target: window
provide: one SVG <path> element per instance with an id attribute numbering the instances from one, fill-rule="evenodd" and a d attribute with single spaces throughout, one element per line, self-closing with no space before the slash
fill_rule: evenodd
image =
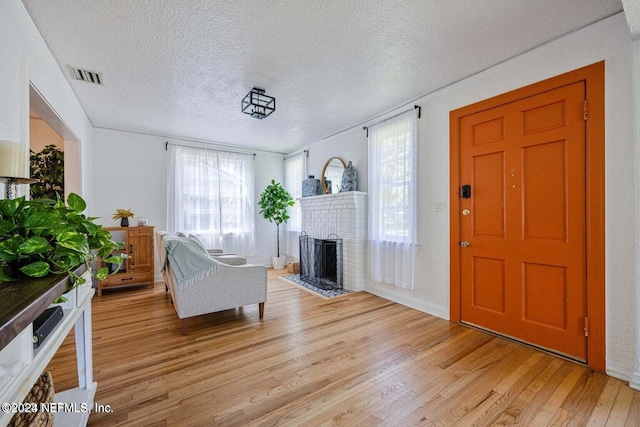
<path id="1" fill-rule="evenodd" d="M 416 236 L 416 148 L 417 120 L 413 110 L 382 122 L 369 128 L 369 234 L 370 270 L 373 280 L 408 288 L 413 288 L 413 271 L 415 254 Z"/>
<path id="2" fill-rule="evenodd" d="M 221 249 L 246 256 L 252 256 L 255 252 L 254 211 L 254 190 L 253 155 L 225 152 L 199 148 L 169 145 L 168 204 L 168 230 L 172 232 L 181 231 L 186 234 L 193 234 L 199 237 L 207 247 Z"/>
<path id="3" fill-rule="evenodd" d="M 302 197 L 302 181 L 304 180 L 306 172 L 306 151 L 285 159 L 285 164 L 284 187 L 292 196 L 295 199 Z M 289 212 L 290 218 L 284 228 L 285 238 L 285 253 L 293 257 L 298 258 L 299 254 L 299 235 L 302 230 L 302 214 L 300 205 L 297 200 L 295 205 L 289 208 Z"/>

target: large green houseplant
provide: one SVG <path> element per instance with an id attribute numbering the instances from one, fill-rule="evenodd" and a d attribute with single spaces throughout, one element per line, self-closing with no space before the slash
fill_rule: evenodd
<path id="1" fill-rule="evenodd" d="M 276 224 L 277 248 L 277 257 L 272 257 L 273 269 L 280 269 L 284 268 L 285 256 L 280 257 L 280 250 L 279 227 L 281 223 L 286 223 L 289 218 L 288 208 L 296 204 L 289 192 L 279 183 L 272 180 L 270 185 L 268 185 L 262 193 L 260 198 L 259 205 L 261 209 L 260 213 L 266 219 Z"/>
<path id="2" fill-rule="evenodd" d="M 30 185 L 30 195 L 33 200 L 41 198 L 46 198 L 56 200 L 58 196 L 64 194 L 64 153 L 59 148 L 52 144 L 48 144 L 43 150 L 38 153 L 30 151 L 31 178 L 35 179 L 38 181 Z"/>
<path id="3" fill-rule="evenodd" d="M 111 234 L 93 221 L 97 218 L 87 217 L 82 213 L 86 207 L 85 201 L 79 196 L 73 193 L 68 196 L 67 204 L 59 198 L 55 200 L 45 199 L 27 200 L 23 197 L 15 199 L 0 199 L 0 283 L 19 279 L 21 275 L 33 277 L 41 277 L 51 274 L 70 274 L 74 287 L 84 283 L 84 279 L 75 274 L 74 270 L 84 263 L 91 272 L 91 264 L 99 259 L 108 264 L 120 265 L 123 258 L 119 256 L 111 256 L 113 250 L 120 248 L 121 244 L 111 241 Z M 108 267 L 102 267 L 95 274 L 96 278 L 103 279 L 108 275 Z M 4 262 L 9 268 L 2 268 Z"/>

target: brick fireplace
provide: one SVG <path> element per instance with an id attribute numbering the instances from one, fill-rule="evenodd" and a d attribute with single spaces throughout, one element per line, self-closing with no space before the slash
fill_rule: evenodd
<path id="1" fill-rule="evenodd" d="M 364 290 L 365 276 L 365 259 L 367 220 L 366 210 L 367 206 L 367 193 L 355 191 L 308 197 L 297 199 L 302 211 L 302 230 L 315 239 L 326 239 L 331 233 L 343 240 L 343 271 L 344 289 L 354 291 Z"/>

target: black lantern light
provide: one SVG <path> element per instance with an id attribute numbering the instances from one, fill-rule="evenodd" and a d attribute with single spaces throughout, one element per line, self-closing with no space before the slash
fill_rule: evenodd
<path id="1" fill-rule="evenodd" d="M 262 120 L 274 112 L 276 108 L 275 102 L 275 98 L 264 94 L 265 90 L 254 87 L 245 97 L 242 101 L 242 112 L 249 115 L 253 118 Z"/>

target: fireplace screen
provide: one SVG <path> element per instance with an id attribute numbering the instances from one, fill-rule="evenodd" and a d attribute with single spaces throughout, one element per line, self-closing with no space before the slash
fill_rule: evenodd
<path id="1" fill-rule="evenodd" d="M 343 289 L 343 278 L 342 239 L 315 239 L 303 234 L 300 238 L 300 279 L 307 283 L 311 284 L 325 290 Z"/>

